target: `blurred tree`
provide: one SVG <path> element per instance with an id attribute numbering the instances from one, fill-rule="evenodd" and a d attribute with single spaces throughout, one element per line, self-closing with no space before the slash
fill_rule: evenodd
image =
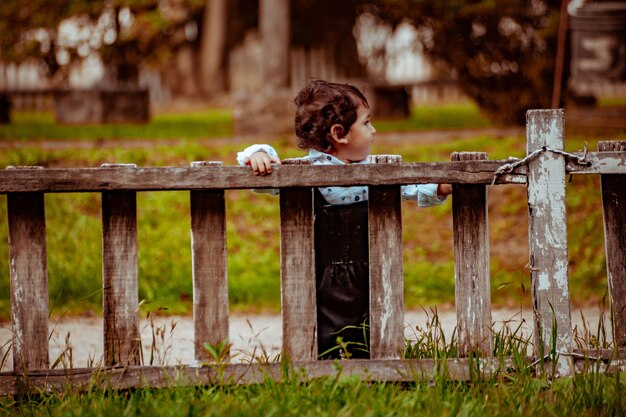
<path id="1" fill-rule="evenodd" d="M 534 108 L 550 108 L 554 74 L 559 15 L 562 0 L 509 0 L 505 1 L 481 0 L 459 0 L 442 2 L 435 0 L 375 0 L 375 4 L 365 10 L 394 25 L 407 20 L 416 27 L 425 52 L 436 61 L 442 61 L 452 69 L 458 79 L 460 88 L 494 121 L 504 124 L 515 124 L 524 123 L 526 110 Z M 568 79 L 564 75 L 563 84 Z"/>
<path id="2" fill-rule="evenodd" d="M 203 0 L 108 0 L 104 1 L 86 0 L 3 0 L 0 4 L 0 61 L 19 63 L 31 61 L 45 64 L 48 74 L 62 84 L 66 81 L 71 66 L 97 51 L 108 71 L 108 82 L 136 85 L 139 65 L 166 62 L 173 57 L 177 49 L 197 38 L 197 19 L 203 5 Z"/>
<path id="3" fill-rule="evenodd" d="M 363 0 L 319 0 L 315 1 L 299 0 L 292 0 L 293 4 L 291 17 L 292 21 L 292 44 L 308 47 L 324 45 L 330 48 L 335 60 L 336 65 L 349 77 L 359 77 L 365 74 L 363 63 L 359 59 L 354 33 L 354 24 L 363 4 L 368 2 Z"/>
<path id="4" fill-rule="evenodd" d="M 204 9 L 200 33 L 200 40 L 198 48 L 198 57 L 200 72 L 200 84 L 202 92 L 209 96 L 221 92 L 225 89 L 225 85 L 226 59 L 225 60 L 228 4 L 227 0 L 205 0 Z"/>
<path id="5" fill-rule="evenodd" d="M 562 0 L 455 0 L 444 2 L 433 0 L 290 0 L 290 44 L 307 48 L 324 46 L 331 50 L 337 65 L 349 78 L 365 75 L 364 64 L 360 62 L 353 32 L 357 16 L 364 12 L 377 16 L 392 26 L 408 21 L 416 27 L 425 52 L 437 62 L 442 62 L 452 69 L 465 93 L 474 100 L 493 121 L 505 123 L 523 123 L 525 109 L 550 107 L 555 61 L 559 11 Z M 246 32 L 259 27 L 259 0 L 29 0 L 2 0 L 0 6 L 0 61 L 21 62 L 34 58 L 43 63 L 49 74 L 63 81 L 70 65 L 97 50 L 108 67 L 111 82 L 136 83 L 139 66 L 148 64 L 167 65 L 170 73 L 186 59 L 189 75 L 192 85 L 186 91 L 217 91 L 226 84 L 226 53 L 243 40 Z M 69 29 L 80 35 L 70 42 L 65 32 Z M 563 84 L 568 81 L 565 73 Z"/>
<path id="6" fill-rule="evenodd" d="M 34 0 L 27 2 L 19 0 L 5 0 L 0 3 L 0 61 L 20 63 L 27 61 L 40 63 L 47 73 L 62 85 L 66 82 L 70 67 L 96 51 L 106 67 L 105 83 L 131 85 L 137 82 L 138 70 L 142 65 L 167 65 L 170 72 L 182 72 L 191 86 L 186 89 L 211 94 L 222 91 L 227 83 L 227 52 L 243 40 L 246 32 L 251 29 L 258 30 L 259 0 L 57 0 Z M 363 66 L 359 61 L 352 31 L 361 0 L 328 1 L 290 0 L 290 22 L 285 21 L 285 25 L 290 26 L 290 43 L 308 48 L 324 45 L 330 49 L 340 67 L 350 76 L 363 75 Z M 188 62 L 185 69 L 179 69 L 183 61 Z M 180 73 L 169 78 L 182 78 Z"/>
<path id="7" fill-rule="evenodd" d="M 289 84 L 289 58 L 290 36 L 289 13 L 290 0 L 260 0 L 260 7 L 259 22 L 263 55 L 263 59 L 261 65 L 261 69 L 264 88 L 271 90 L 288 88 Z"/>
<path id="8" fill-rule="evenodd" d="M 44 66 L 47 73 L 51 76 L 55 76 L 61 68 L 56 52 L 58 48 L 59 40 L 58 27 L 63 20 L 72 15 L 81 15 L 91 20 L 96 18 L 101 14 L 104 7 L 102 2 L 83 2 L 68 0 L 34 0 L 27 2 L 16 0 L 5 0 L 0 3 L 0 62 L 11 63 L 19 63 L 29 60 L 36 60 Z"/>
<path id="9" fill-rule="evenodd" d="M 359 59 L 355 38 L 353 34 L 355 22 L 363 4 L 367 4 L 369 0 L 290 0 L 290 22 L 284 22 L 290 25 L 290 45 L 308 48 L 323 46 L 329 49 L 335 60 L 336 65 L 349 77 L 358 77 L 364 75 L 364 66 Z M 228 33 L 231 47 L 243 41 L 248 30 L 257 30 L 259 26 L 259 0 L 233 0 L 229 1 L 230 14 Z"/>
<path id="10" fill-rule="evenodd" d="M 191 42 L 197 42 L 198 36 L 197 21 L 202 12 L 203 0 L 160 1 L 156 0 L 112 0 L 97 21 L 91 23 L 100 24 L 104 21 L 110 34 L 108 39 L 104 38 L 102 43 L 98 49 L 101 57 L 107 68 L 112 69 L 111 82 L 132 85 L 137 83 L 140 65 L 148 65 L 161 66 L 175 59 L 177 51 Z"/>

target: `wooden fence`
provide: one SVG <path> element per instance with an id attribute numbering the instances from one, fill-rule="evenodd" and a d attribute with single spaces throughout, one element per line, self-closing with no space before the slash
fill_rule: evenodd
<path id="1" fill-rule="evenodd" d="M 283 357 L 301 377 L 358 373 L 371 380 L 398 381 L 432 377 L 440 364 L 437 360 L 402 359 L 404 317 L 400 185 L 418 183 L 453 183 L 454 256 L 459 357 L 445 362 L 451 379 L 468 379 L 476 363 L 486 374 L 503 368 L 502 358 L 493 358 L 489 266 L 487 187 L 492 184 L 524 184 L 528 187 L 530 268 L 534 317 L 534 361 L 552 359 L 556 375 L 567 376 L 576 372 L 569 299 L 565 194 L 565 181 L 567 174 L 597 174 L 601 176 L 608 277 L 613 313 L 613 336 L 616 347 L 626 347 L 626 165 L 626 141 L 601 142 L 598 151 L 575 155 L 564 152 L 564 115 L 562 110 L 532 110 L 527 113 L 527 157 L 522 160 L 490 161 L 484 153 L 454 153 L 451 162 L 429 163 L 400 163 L 394 158 L 379 157 L 372 165 L 312 166 L 287 164 L 277 167 L 271 176 L 254 176 L 247 167 L 223 166 L 221 162 L 194 163 L 189 167 L 140 168 L 126 165 L 106 165 L 99 168 L 55 169 L 30 169 L 10 168 L 0 171 L 0 193 L 7 193 L 9 227 L 13 371 L 0 373 L 0 394 L 8 395 L 30 390 L 82 389 L 95 384 L 116 388 L 221 382 L 248 383 L 285 376 L 284 363 L 215 364 L 203 366 L 141 366 L 139 351 L 136 192 L 154 190 L 190 190 L 193 265 L 193 307 L 196 361 L 210 361 L 202 344 L 228 341 L 229 316 L 224 191 L 228 189 L 280 188 L 281 272 L 283 332 Z M 102 193 L 104 349 L 105 367 L 49 370 L 47 273 L 44 192 L 98 192 Z M 317 361 L 315 288 L 314 279 L 312 187 L 369 185 L 371 360 Z M 615 351 L 593 353 L 615 358 Z M 624 367 L 622 358 L 610 366 Z"/>
<path id="2" fill-rule="evenodd" d="M 2 91 L 4 93 L 11 99 L 11 110 L 26 111 L 49 111 L 54 109 L 54 94 L 61 89 L 49 88 L 34 88 L 30 89 L 13 89 Z"/>

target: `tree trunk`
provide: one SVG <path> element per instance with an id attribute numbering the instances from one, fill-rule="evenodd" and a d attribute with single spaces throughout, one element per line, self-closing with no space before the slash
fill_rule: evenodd
<path id="1" fill-rule="evenodd" d="M 262 42 L 263 57 L 262 64 L 262 70 L 264 87 L 270 91 L 275 89 L 286 88 L 289 86 L 289 67 L 288 58 L 290 39 L 290 15 L 289 0 L 259 0 L 259 23 Z"/>
<path id="2" fill-rule="evenodd" d="M 226 0 L 205 0 L 205 5 L 198 56 L 200 71 L 200 89 L 205 95 L 210 96 L 225 90 L 225 84 L 224 51 L 226 43 L 227 17 L 227 7 Z"/>

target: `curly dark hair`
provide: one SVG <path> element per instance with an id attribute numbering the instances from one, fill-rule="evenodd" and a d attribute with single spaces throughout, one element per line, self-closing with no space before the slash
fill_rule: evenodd
<path id="1" fill-rule="evenodd" d="M 323 152 L 327 152 L 333 148 L 333 142 L 331 134 L 331 126 L 338 124 L 342 127 L 341 137 L 345 136 L 357 118 L 357 110 L 360 105 L 369 108 L 367 100 L 361 91 L 352 85 L 335 83 L 319 80 L 312 80 L 298 94 L 295 99 L 297 109 L 295 115 L 295 132 L 298 139 L 298 146 L 302 149 L 313 149 Z"/>

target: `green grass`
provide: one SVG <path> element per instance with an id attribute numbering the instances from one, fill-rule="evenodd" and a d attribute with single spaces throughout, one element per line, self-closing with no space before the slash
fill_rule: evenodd
<path id="1" fill-rule="evenodd" d="M 232 115 L 230 110 L 222 109 L 209 109 L 202 111 L 161 114 L 154 115 L 148 124 L 68 125 L 56 124 L 53 113 L 25 112 L 12 112 L 12 123 L 7 125 L 0 125 L 0 140 L 52 140 L 56 139 L 71 140 L 141 139 L 180 139 L 219 138 L 230 137 L 232 133 Z"/>
<path id="2" fill-rule="evenodd" d="M 343 374 L 343 361 L 336 362 L 336 375 L 309 379 L 286 363 L 281 364 L 281 383 L 269 376 L 257 384 L 239 385 L 224 377 L 220 353 L 213 350 L 218 380 L 200 387 L 135 388 L 131 390 L 116 390 L 87 385 L 75 393 L 69 385 L 55 393 L 0 397 L 0 415 L 41 416 L 132 416 L 136 415 L 163 416 L 394 416 L 491 416 L 495 415 L 520 416 L 567 415 L 588 416 L 623 416 L 626 412 L 626 378 L 623 373 L 605 374 L 599 371 L 599 364 L 587 363 L 589 371 L 569 378 L 553 379 L 535 373 L 542 365 L 531 365 L 527 359 L 529 341 L 522 338 L 519 329 L 504 329 L 494 333 L 494 357 L 508 360 L 509 364 L 490 375 L 484 374 L 470 361 L 470 381 L 452 381 L 446 370 L 447 360 L 456 356 L 458 351 L 455 339 L 445 340 L 441 324 L 435 311 L 424 329 L 418 328 L 414 340 L 407 341 L 406 357 L 437 359 L 432 378 L 425 378 L 418 372 L 404 383 L 371 382 L 366 372 L 361 376 Z M 577 340 L 589 347 L 590 340 Z M 103 382 L 101 374 L 93 380 Z M 264 363 L 269 359 L 263 358 L 258 361 Z"/>
<path id="3" fill-rule="evenodd" d="M 208 109 L 200 111 L 156 114 L 148 124 L 68 125 L 56 124 L 53 113 L 31 112 L 12 112 L 12 123 L 0 126 L 0 140 L 101 140 L 122 139 L 126 140 L 145 139 L 188 139 L 227 138 L 232 136 L 232 112 L 227 109 Z M 468 128 L 485 127 L 489 125 L 488 120 L 481 115 L 477 107 L 469 102 L 413 108 L 411 117 L 405 120 L 393 121 L 380 120 L 375 123 L 377 130 L 381 132 L 418 130 L 433 128 Z"/>
<path id="4" fill-rule="evenodd" d="M 609 106 L 626 106 L 626 97 L 604 97 L 606 98 L 601 98 L 598 100 L 598 104 L 600 107 Z"/>
<path id="5" fill-rule="evenodd" d="M 459 383 L 438 379 L 432 382 L 407 384 L 362 383 L 357 378 L 343 377 L 337 379 L 325 378 L 302 382 L 292 378 L 280 384 L 268 381 L 262 384 L 246 386 L 211 386 L 200 388 L 179 388 L 175 389 L 95 392 L 83 394 L 44 396 L 18 401 L 11 398 L 0 399 L 0 415 L 65 417 L 76 416 L 164 416 L 402 416 L 492 416 L 496 415 L 517 416 L 623 416 L 626 409 L 625 382 L 623 376 L 608 376 L 592 374 L 550 383 L 541 379 L 523 379 L 507 382 L 491 381 Z"/>
<path id="6" fill-rule="evenodd" d="M 377 130 L 381 132 L 402 131 L 410 131 L 428 129 L 480 128 L 492 126 L 490 121 L 484 116 L 480 112 L 477 106 L 471 102 L 460 102 L 454 103 L 435 105 L 425 105 L 412 108 L 410 117 L 402 120 L 375 120 L 374 124 Z"/>

